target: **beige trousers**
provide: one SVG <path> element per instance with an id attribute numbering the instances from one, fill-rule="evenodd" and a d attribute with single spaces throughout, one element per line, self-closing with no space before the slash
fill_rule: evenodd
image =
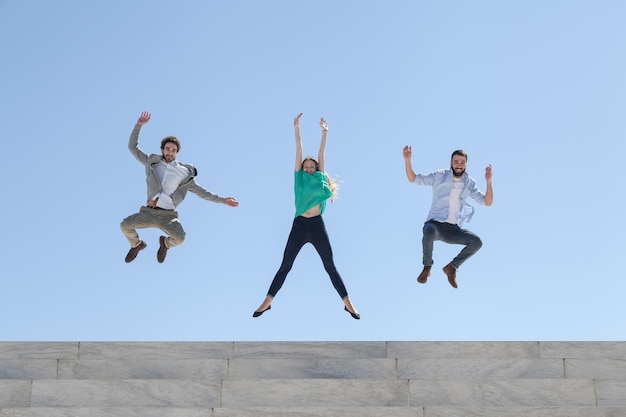
<path id="1" fill-rule="evenodd" d="M 142 206 L 139 212 L 125 218 L 120 225 L 122 231 L 132 248 L 139 244 L 140 239 L 136 229 L 153 228 L 158 228 L 168 235 L 165 240 L 165 245 L 169 248 L 182 244 L 185 239 L 185 232 L 179 220 L 177 211 L 173 210 L 160 210 Z"/>

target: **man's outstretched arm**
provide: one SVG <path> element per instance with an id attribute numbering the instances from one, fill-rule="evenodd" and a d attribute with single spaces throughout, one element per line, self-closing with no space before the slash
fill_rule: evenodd
<path id="1" fill-rule="evenodd" d="M 217 203 L 222 203 L 228 206 L 232 207 L 236 207 L 240 204 L 235 198 L 231 197 L 221 197 L 195 182 L 193 179 L 189 187 L 189 191 L 195 194 L 201 198 L 205 200 L 210 201 Z"/>
<path id="2" fill-rule="evenodd" d="M 150 120 L 151 116 L 150 112 L 145 111 L 141 113 L 141 114 L 134 127 L 129 139 L 128 148 L 133 155 L 140 163 L 145 164 L 148 159 L 148 154 L 141 150 L 138 145 L 139 139 L 139 134 L 142 126 L 146 124 Z"/>
<path id="3" fill-rule="evenodd" d="M 416 175 L 416 174 L 413 169 L 412 166 L 411 160 L 412 152 L 411 146 L 405 146 L 403 150 L 403 155 L 405 162 L 405 168 L 406 174 L 408 181 L 412 183 L 415 181 Z"/>
<path id="4" fill-rule="evenodd" d="M 492 170 L 491 163 L 487 168 L 486 166 L 485 174 L 485 178 L 487 183 L 487 187 L 485 197 L 485 205 L 490 207 L 493 203 L 493 199 L 492 178 Z"/>

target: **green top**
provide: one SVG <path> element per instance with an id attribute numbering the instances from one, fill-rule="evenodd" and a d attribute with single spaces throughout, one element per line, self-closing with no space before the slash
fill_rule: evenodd
<path id="1" fill-rule="evenodd" d="M 320 214 L 324 213 L 326 205 L 326 200 L 332 196 L 332 192 L 329 186 L 326 175 L 322 171 L 317 171 L 312 174 L 307 173 L 300 168 L 294 175 L 294 186 L 296 213 L 294 217 L 298 217 L 303 213 L 319 204 L 320 206 Z"/>

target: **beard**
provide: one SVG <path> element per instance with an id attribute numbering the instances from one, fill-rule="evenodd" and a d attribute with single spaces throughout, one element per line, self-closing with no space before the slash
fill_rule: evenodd
<path id="1" fill-rule="evenodd" d="M 460 170 L 454 169 L 451 165 L 451 170 L 452 172 L 454 177 L 459 178 L 464 174 L 465 170 L 465 169 Z"/>

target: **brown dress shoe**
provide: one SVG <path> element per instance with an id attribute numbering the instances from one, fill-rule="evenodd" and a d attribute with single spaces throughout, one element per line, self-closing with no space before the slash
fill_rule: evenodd
<path id="1" fill-rule="evenodd" d="M 125 260 L 126 263 L 129 263 L 133 261 L 137 256 L 139 252 L 147 247 L 147 245 L 144 241 L 140 241 L 138 245 L 134 247 L 131 248 L 127 254 Z"/>
<path id="2" fill-rule="evenodd" d="M 157 254 L 157 260 L 159 263 L 163 263 L 167 254 L 168 249 L 166 245 L 165 246 L 165 241 L 166 237 L 164 236 L 160 236 L 159 239 L 160 246 L 158 251 Z"/>
<path id="3" fill-rule="evenodd" d="M 448 280 L 450 284 L 453 288 L 457 288 L 456 275 L 456 270 L 450 263 L 443 268 L 443 272 L 447 275 Z"/>
<path id="4" fill-rule="evenodd" d="M 419 275 L 417 279 L 417 282 L 423 284 L 425 284 L 426 283 L 431 271 L 432 266 L 424 266 L 423 270 Z"/>

